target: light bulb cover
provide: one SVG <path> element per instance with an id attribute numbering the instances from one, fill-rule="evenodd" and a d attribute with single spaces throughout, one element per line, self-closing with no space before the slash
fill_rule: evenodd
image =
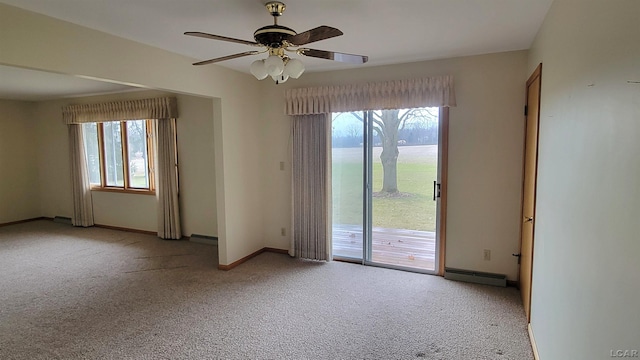
<path id="1" fill-rule="evenodd" d="M 281 84 L 285 82 L 289 79 L 289 75 L 283 74 L 276 76 L 272 76 L 272 78 L 276 83 L 277 84 Z"/>
<path id="2" fill-rule="evenodd" d="M 284 70 L 284 63 L 282 59 L 278 56 L 276 55 L 271 55 L 266 59 L 264 60 L 264 64 L 267 72 L 270 76 L 274 77 L 280 75 L 281 75 Z"/>
<path id="3" fill-rule="evenodd" d="M 266 67 L 264 63 L 264 60 L 260 59 L 253 62 L 250 67 L 250 71 L 258 80 L 262 80 L 266 78 L 269 75 L 267 71 Z"/>
<path id="4" fill-rule="evenodd" d="M 290 59 L 285 66 L 285 68 L 284 73 L 295 79 L 299 78 L 305 70 L 304 64 L 300 60 L 296 59 Z"/>

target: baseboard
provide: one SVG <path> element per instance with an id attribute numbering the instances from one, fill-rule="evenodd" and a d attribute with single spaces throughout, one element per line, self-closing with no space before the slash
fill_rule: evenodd
<path id="1" fill-rule="evenodd" d="M 219 264 L 217 269 L 227 271 L 232 269 L 256 256 L 260 255 L 261 253 L 265 252 L 265 248 L 261 248 L 263 249 L 258 250 L 253 253 L 246 256 L 230 264 L 227 265 Z"/>
<path id="2" fill-rule="evenodd" d="M 528 333 L 532 348 L 535 360 L 539 360 L 540 359 L 538 353 L 537 347 L 533 333 L 532 326 L 531 328 L 531 323 L 529 323 L 527 329 L 528 329 Z"/>
<path id="3" fill-rule="evenodd" d="M 280 249 L 268 247 L 263 248 L 264 252 L 269 252 L 281 254 L 285 254 L 288 255 L 289 253 L 289 251 L 285 249 Z"/>
<path id="4" fill-rule="evenodd" d="M 44 217 L 35 217 L 37 218 L 33 218 L 15 221 L 5 223 L 1 223 L 0 226 L 1 227 L 13 225 L 30 222 L 41 220 L 52 220 L 52 218 Z"/>
<path id="5" fill-rule="evenodd" d="M 288 250 L 265 247 L 234 262 L 228 265 L 219 264 L 217 269 L 226 271 L 230 270 L 247 261 L 265 252 L 271 252 L 281 254 L 288 254 Z"/>
<path id="6" fill-rule="evenodd" d="M 95 227 L 121 231 L 151 235 L 157 236 L 158 234 L 157 232 L 142 230 L 127 228 L 114 226 L 99 224 L 94 224 Z"/>

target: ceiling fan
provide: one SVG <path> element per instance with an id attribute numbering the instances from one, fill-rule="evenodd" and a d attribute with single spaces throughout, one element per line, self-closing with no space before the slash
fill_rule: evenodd
<path id="1" fill-rule="evenodd" d="M 304 71 L 304 64 L 299 60 L 288 56 L 287 51 L 300 55 L 355 64 L 362 64 L 368 61 L 368 56 L 341 53 L 307 48 L 302 46 L 315 42 L 343 35 L 339 29 L 323 25 L 301 33 L 297 33 L 292 29 L 278 24 L 278 17 L 282 15 L 286 8 L 284 3 L 277 1 L 271 1 L 265 4 L 266 9 L 274 18 L 274 24 L 261 27 L 254 32 L 254 42 L 201 32 L 184 32 L 185 35 L 244 44 L 264 48 L 260 50 L 249 51 L 198 62 L 192 65 L 204 65 L 237 58 L 264 53 L 270 54 L 266 59 L 254 61 L 251 65 L 250 71 L 259 81 L 270 75 L 276 84 L 285 82 L 289 77 L 297 79 Z"/>

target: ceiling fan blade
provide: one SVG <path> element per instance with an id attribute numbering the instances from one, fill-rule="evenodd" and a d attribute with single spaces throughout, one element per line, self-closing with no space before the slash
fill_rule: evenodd
<path id="1" fill-rule="evenodd" d="M 204 65 L 222 61 L 233 59 L 246 56 L 253 55 L 260 53 L 259 51 L 248 51 L 246 52 L 240 53 L 226 56 L 212 59 L 193 63 L 193 65 Z"/>
<path id="2" fill-rule="evenodd" d="M 319 58 L 331 60 L 348 63 L 358 64 L 362 64 L 368 62 L 368 56 L 350 54 L 334 52 L 314 49 L 300 49 L 299 51 L 302 55 Z"/>
<path id="3" fill-rule="evenodd" d="M 200 32 L 185 32 L 184 35 L 199 37 L 210 39 L 225 41 L 239 43 L 249 45 L 259 45 L 259 44 L 255 42 L 238 39 L 223 36 Z"/>
<path id="4" fill-rule="evenodd" d="M 287 42 L 295 46 L 299 46 L 322 40 L 327 39 L 334 37 L 343 35 L 343 32 L 338 29 L 332 27 L 326 26 L 322 26 L 300 33 L 289 38 Z"/>

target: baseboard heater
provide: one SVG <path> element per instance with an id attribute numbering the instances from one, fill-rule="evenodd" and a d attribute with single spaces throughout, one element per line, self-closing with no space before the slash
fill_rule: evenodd
<path id="1" fill-rule="evenodd" d="M 500 274 L 488 273 L 473 271 L 459 269 L 449 268 L 445 268 L 445 278 L 451 280 L 461 281 L 495 286 L 506 287 L 507 283 L 507 279 L 506 275 Z"/>
<path id="2" fill-rule="evenodd" d="M 218 244 L 218 238 L 214 236 L 209 236 L 196 234 L 192 234 L 190 237 L 189 241 L 210 245 L 214 245 L 217 246 Z"/>
<path id="3" fill-rule="evenodd" d="M 58 216 L 55 216 L 53 220 L 54 222 L 59 223 L 70 225 L 72 225 L 72 223 L 71 218 Z"/>

